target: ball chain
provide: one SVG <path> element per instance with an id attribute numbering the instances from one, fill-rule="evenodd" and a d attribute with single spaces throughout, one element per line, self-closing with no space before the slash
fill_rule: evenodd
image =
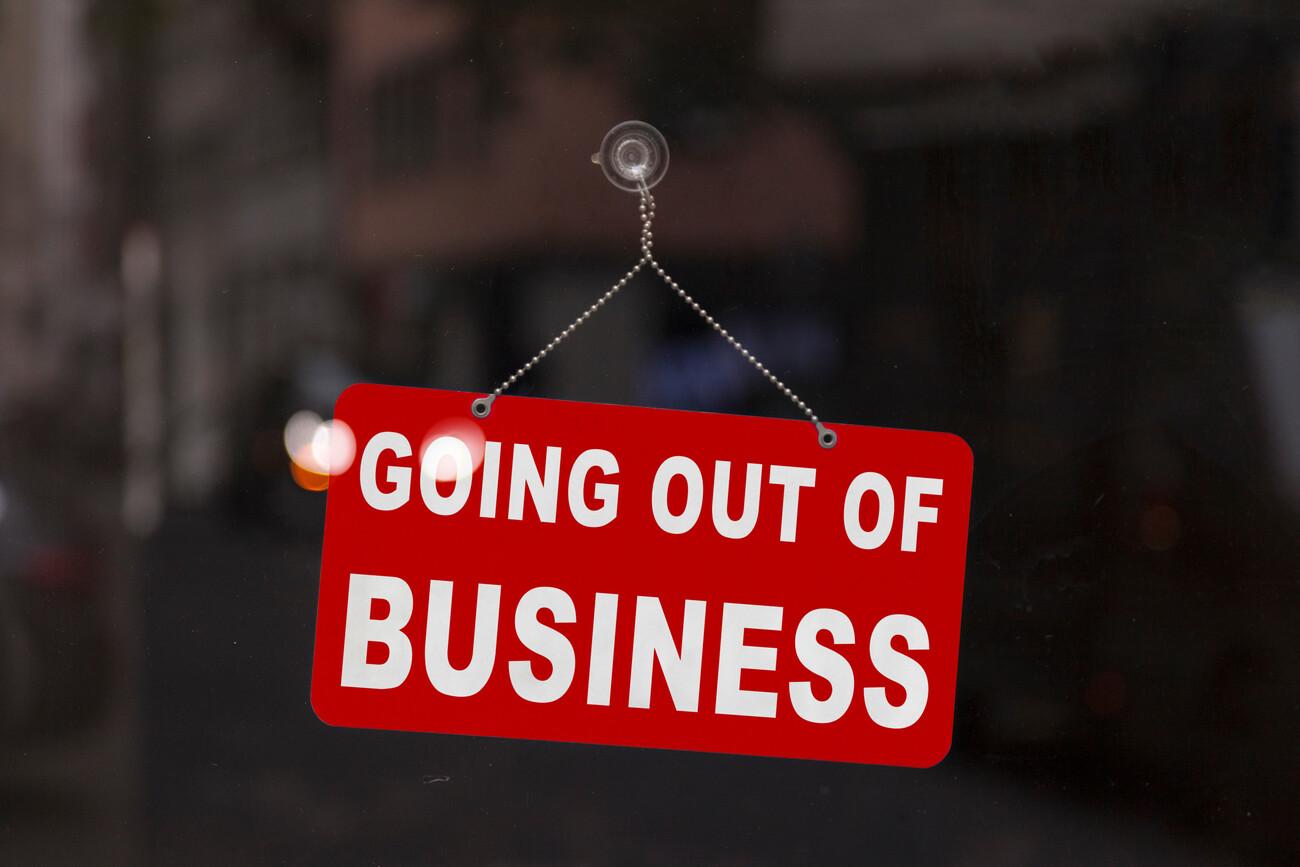
<path id="1" fill-rule="evenodd" d="M 634 266 L 535 355 L 488 395 L 472 402 L 472 413 L 482 419 L 490 413 L 492 402 L 535 366 L 620 291 L 648 264 L 657 276 L 750 364 L 790 400 L 814 425 L 818 432 L 818 443 L 825 448 L 834 447 L 837 435 L 825 426 L 809 406 L 779 378 L 764 365 L 736 338 L 730 333 L 669 275 L 652 255 L 653 237 L 652 226 L 655 214 L 655 199 L 645 185 L 641 183 L 639 209 L 642 226 L 640 238 L 641 258 Z"/>

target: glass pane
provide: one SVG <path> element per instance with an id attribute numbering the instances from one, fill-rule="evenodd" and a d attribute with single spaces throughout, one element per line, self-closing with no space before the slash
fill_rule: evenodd
<path id="1" fill-rule="evenodd" d="M 1300 99 L 1294 10 L 1278 2 L 999 2 L 472 3 L 467 0 L 282 0 L 221 4 L 184 0 L 0 0 L 0 861 L 19 864 L 546 863 L 1282 863 L 1300 859 L 1300 753 L 1291 743 L 1300 692 L 1300 289 L 1296 114 Z M 590 159 L 611 126 L 636 118 L 663 130 L 673 156 L 656 194 L 655 251 L 678 281 L 827 421 L 957 432 L 973 446 L 976 467 L 953 752 L 932 771 L 332 728 L 313 715 L 308 695 L 327 478 L 309 444 L 345 385 L 365 381 L 486 392 L 510 376 L 637 260 L 637 197 L 612 186 Z M 641 275 L 510 390 L 512 394 L 783 417 L 799 411 L 665 287 Z"/>

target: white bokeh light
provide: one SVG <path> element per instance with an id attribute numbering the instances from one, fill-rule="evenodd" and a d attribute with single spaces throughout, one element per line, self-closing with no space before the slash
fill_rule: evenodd
<path id="1" fill-rule="evenodd" d="M 464 443 L 469 452 L 471 460 L 470 473 L 476 472 L 483 462 L 485 437 L 481 428 L 474 422 L 468 419 L 454 418 L 441 421 L 432 428 L 422 444 L 419 454 L 423 454 L 431 442 L 442 436 L 454 437 Z M 457 472 L 454 461 L 442 459 L 437 467 L 422 466 L 422 472 L 436 474 L 435 479 L 440 482 L 451 482 L 457 480 Z"/>
<path id="2" fill-rule="evenodd" d="M 331 475 L 339 475 L 349 468 L 355 454 L 355 438 L 350 427 L 344 421 L 333 419 L 319 424 L 313 434 L 310 447 L 311 454 L 318 468 L 317 472 L 327 472 Z"/>
<path id="3" fill-rule="evenodd" d="M 306 452 L 310 452 L 315 436 L 322 423 L 320 416 L 309 410 L 301 410 L 290 417 L 284 428 L 284 445 L 287 453 L 291 459 L 298 461 Z"/>
<path id="4" fill-rule="evenodd" d="M 303 410 L 294 414 L 286 424 L 284 432 L 284 446 L 291 460 L 300 468 L 319 475 L 338 475 L 346 471 L 351 466 L 355 453 L 355 436 L 347 423 L 337 419 L 323 420 L 316 413 L 309 410 Z"/>

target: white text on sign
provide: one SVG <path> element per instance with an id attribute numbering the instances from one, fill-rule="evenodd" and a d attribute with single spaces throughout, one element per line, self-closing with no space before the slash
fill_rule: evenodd
<path id="1" fill-rule="evenodd" d="M 425 506 L 433 515 L 458 515 L 469 500 L 476 461 L 468 445 L 456 436 L 437 436 L 424 449 L 417 468 L 411 465 L 412 444 L 400 433 L 388 431 L 371 436 L 363 450 L 360 465 L 361 490 L 367 504 L 381 512 L 401 508 L 411 500 L 413 475 L 418 468 L 418 489 Z M 569 512 L 578 524 L 590 528 L 605 526 L 617 518 L 619 505 L 618 460 L 608 449 L 583 449 L 570 467 L 566 485 L 561 478 L 562 452 L 558 446 L 545 446 L 540 467 L 532 447 L 517 442 L 511 451 L 507 514 L 509 520 L 523 520 L 528 503 L 542 523 L 555 523 L 562 485 Z M 689 457 L 678 455 L 665 458 L 656 472 L 651 494 L 651 510 L 658 528 L 674 536 L 692 531 L 700 520 L 706 496 L 706 479 L 699 465 Z M 878 549 L 893 535 L 896 499 L 893 486 L 883 474 L 865 471 L 855 477 L 843 496 L 844 531 L 854 546 L 866 550 Z M 715 460 L 708 497 L 713 527 L 719 535 L 734 540 L 748 537 L 758 521 L 764 466 L 746 462 L 740 516 L 733 518 L 729 495 L 732 461 Z M 930 503 L 943 493 L 943 479 L 909 475 L 904 483 L 899 544 L 902 551 L 916 552 L 920 525 L 938 522 L 938 507 Z M 813 468 L 770 465 L 765 482 L 782 488 L 780 541 L 796 542 L 801 491 L 816 486 L 816 473 Z M 479 517 L 496 518 L 499 503 L 502 443 L 490 441 L 483 444 Z M 676 481 L 685 485 L 685 505 L 676 512 L 669 507 L 669 489 Z M 876 519 L 866 528 L 859 519 L 865 498 L 876 504 Z M 591 496 L 594 506 L 585 495 L 588 474 L 599 474 Z"/>

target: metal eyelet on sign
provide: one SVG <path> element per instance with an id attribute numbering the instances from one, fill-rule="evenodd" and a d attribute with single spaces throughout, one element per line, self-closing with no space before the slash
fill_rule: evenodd
<path id="1" fill-rule="evenodd" d="M 473 401 L 471 407 L 472 414 L 477 418 L 486 418 L 490 413 L 492 404 L 495 399 L 496 395 L 484 396 Z"/>
<path id="2" fill-rule="evenodd" d="M 650 124 L 636 120 L 622 122 L 611 129 L 604 138 L 598 152 L 592 155 L 592 162 L 600 166 L 607 179 L 618 188 L 630 192 L 637 192 L 654 187 L 666 174 L 669 161 L 668 145 L 663 135 Z"/>
<path id="3" fill-rule="evenodd" d="M 836 445 L 838 437 L 835 432 L 825 427 L 819 420 L 815 425 L 818 432 L 818 441 L 821 446 L 826 449 L 832 448 Z"/>

